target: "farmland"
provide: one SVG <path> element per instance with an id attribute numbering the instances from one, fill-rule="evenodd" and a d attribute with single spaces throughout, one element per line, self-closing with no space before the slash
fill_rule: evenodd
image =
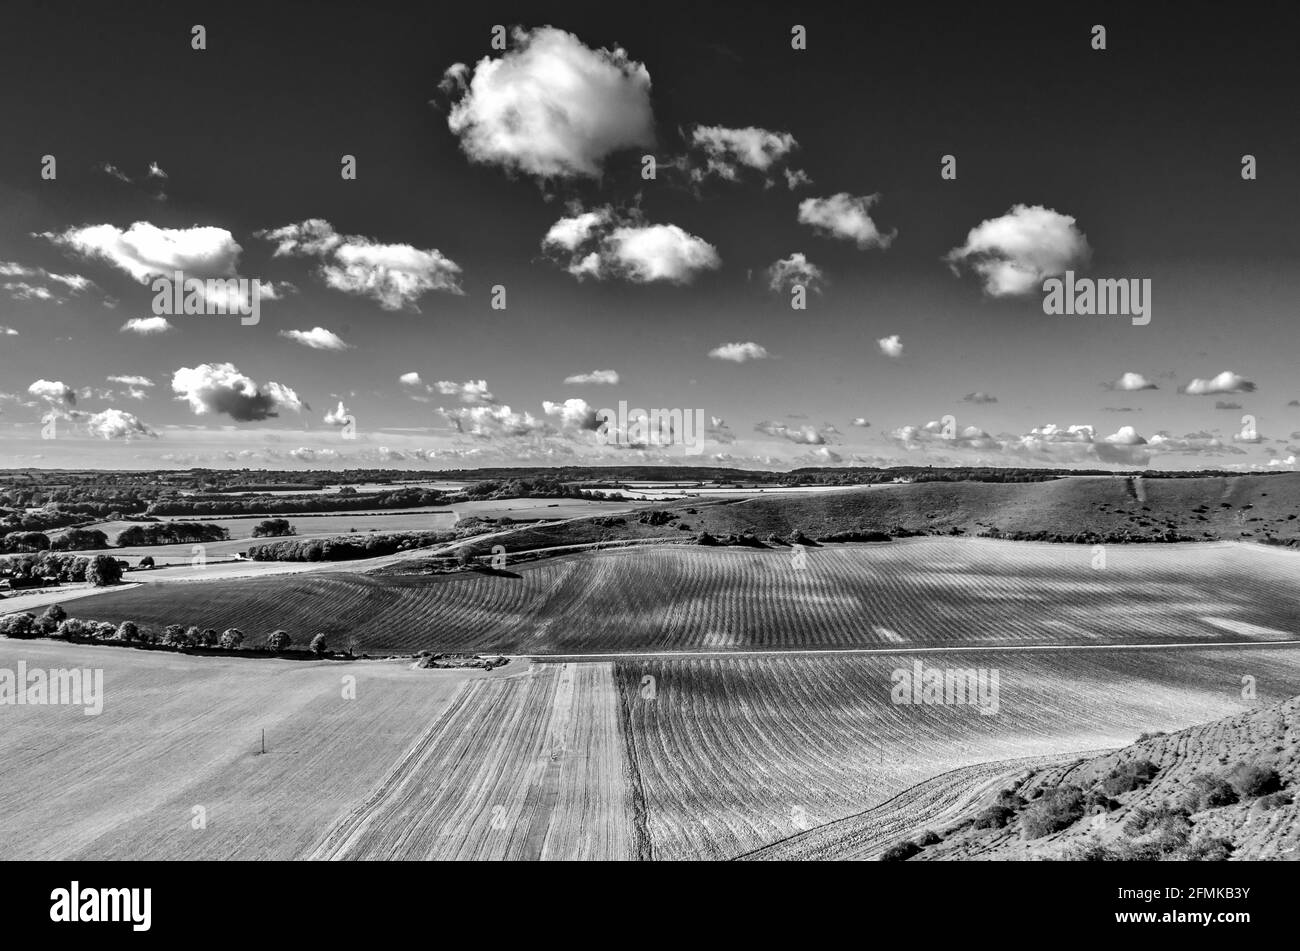
<path id="1" fill-rule="evenodd" d="M 491 572 L 415 576 L 318 571 L 282 577 L 147 584 L 90 597 L 77 604 L 76 616 L 162 627 L 172 623 L 263 631 L 279 626 L 300 637 L 322 631 L 367 652 L 488 651 L 535 654 L 615 654 L 627 651 L 881 649 L 915 647 L 1288 640 L 1299 635 L 1300 591 L 1294 582 L 1300 558 L 1295 552 L 1235 544 L 1111 546 L 1100 569 L 1088 547 L 962 539 L 925 538 L 877 545 L 838 545 L 809 550 L 805 569 L 794 569 L 790 550 L 719 549 L 675 546 L 592 552 Z"/>

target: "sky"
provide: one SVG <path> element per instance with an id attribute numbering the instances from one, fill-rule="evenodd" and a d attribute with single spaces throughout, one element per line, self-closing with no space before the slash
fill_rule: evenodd
<path id="1" fill-rule="evenodd" d="M 112 6 L 11 2 L 0 42 L 0 467 L 449 469 L 504 465 L 694 464 L 776 469 L 815 465 L 954 465 L 1294 469 L 1300 428 L 1295 312 L 1300 293 L 1300 138 L 1293 96 L 1300 75 L 1282 5 L 1231 18 L 1211 9 L 1139 10 L 1100 6 L 872 10 L 791 4 L 475 4 L 464 10 L 396 5 L 134 3 Z M 1070 272 L 1062 298 L 1120 279 L 1134 295 L 1120 313 L 1050 313 L 1050 290 Z M 700 431 L 639 425 L 619 404 L 702 419 Z M 202 282 L 186 314 L 155 279 Z"/>

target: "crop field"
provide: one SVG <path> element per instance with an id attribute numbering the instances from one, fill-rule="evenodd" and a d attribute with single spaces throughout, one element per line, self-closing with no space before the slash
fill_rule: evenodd
<path id="1" fill-rule="evenodd" d="M 117 648 L 0 639 L 0 667 L 13 671 L 21 660 L 30 668 L 103 668 L 103 713 L 89 717 L 77 706 L 0 706 L 0 757 L 7 780 L 0 784 L 0 859 L 222 859 L 281 859 L 306 856 L 326 830 L 368 796 L 377 779 L 399 760 L 452 702 L 460 687 L 486 677 L 504 677 L 513 667 L 493 671 L 409 670 L 403 663 L 331 663 L 196 657 Z M 344 675 L 356 677 L 355 699 L 343 698 Z M 207 828 L 195 829 L 196 806 L 204 811 Z M 261 730 L 266 729 L 267 753 L 260 755 Z"/>
<path id="2" fill-rule="evenodd" d="M 619 661 L 616 670 L 653 859 L 732 858 L 881 804 L 941 773 L 983 763 L 1116 747 L 1133 742 L 1142 731 L 1179 729 L 1300 693 L 1300 648 L 1226 648 L 1127 651 L 983 652 L 925 656 L 926 665 L 997 669 L 1000 683 L 997 713 L 986 715 L 970 704 L 902 705 L 891 701 L 891 671 L 911 666 L 917 655 L 854 657 L 760 656 L 675 660 Z M 1258 697 L 1243 701 L 1241 677 L 1257 677 Z"/>
<path id="3" fill-rule="evenodd" d="M 141 585 L 131 590 L 108 592 L 81 603 L 78 614 L 117 622 L 128 620 L 160 627 L 173 623 L 261 632 L 280 627 L 299 637 L 319 632 L 354 639 L 362 651 L 475 650 L 536 654 L 813 649 L 887 649 L 911 647 L 1293 640 L 1300 634 L 1300 554 L 1239 544 L 1107 546 L 1105 568 L 1096 569 L 1090 547 L 953 539 L 920 539 L 873 545 L 839 545 L 807 550 L 807 569 L 794 569 L 789 549 L 761 550 L 666 546 L 592 552 L 529 564 L 498 573 L 478 572 L 446 576 L 365 575 L 329 570 L 288 577 Z"/>
<path id="4" fill-rule="evenodd" d="M 609 664 L 535 665 L 527 675 L 474 681 L 466 686 L 415 748 L 385 778 L 375 793 L 329 832 L 311 857 L 322 859 L 402 859 L 616 860 L 636 858 L 632 804 L 612 670 Z"/>

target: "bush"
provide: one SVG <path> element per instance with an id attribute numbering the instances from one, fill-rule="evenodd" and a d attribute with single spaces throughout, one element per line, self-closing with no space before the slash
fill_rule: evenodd
<path id="1" fill-rule="evenodd" d="M 214 629 L 209 628 L 202 631 L 199 636 L 198 643 L 203 647 L 208 648 L 212 648 L 217 646 L 219 642 L 219 633 Z"/>
<path id="2" fill-rule="evenodd" d="M 186 641 L 185 628 L 181 625 L 173 624 L 165 627 L 159 642 L 163 646 L 181 648 L 186 647 Z"/>
<path id="3" fill-rule="evenodd" d="M 141 558 L 137 567 L 141 569 L 150 569 L 155 566 L 155 562 L 153 556 L 146 556 Z"/>
<path id="4" fill-rule="evenodd" d="M 1027 807 L 1021 818 L 1022 833 L 1026 839 L 1035 839 L 1060 830 L 1072 824 L 1084 815 L 1084 797 L 1081 790 L 1074 786 L 1060 786 L 1044 791 L 1042 796 Z"/>
<path id="5" fill-rule="evenodd" d="M 1228 780 L 1241 799 L 1255 798 L 1278 791 L 1282 786 L 1281 778 L 1274 768 L 1256 764 L 1240 763 L 1229 775 Z"/>
<path id="6" fill-rule="evenodd" d="M 317 633 L 310 643 L 310 649 L 312 653 L 319 657 L 324 655 L 328 650 L 324 633 Z"/>
<path id="7" fill-rule="evenodd" d="M 1269 811 L 1279 808 L 1283 806 L 1292 804 L 1294 800 L 1292 793 L 1285 791 L 1280 791 L 1268 794 L 1260 798 L 1259 803 L 1264 810 Z"/>
<path id="8" fill-rule="evenodd" d="M 932 830 L 926 830 L 917 841 L 919 845 L 923 847 L 937 844 L 943 841 L 941 837 L 937 833 Z"/>
<path id="9" fill-rule="evenodd" d="M 224 631 L 220 636 L 218 643 L 220 648 L 224 650 L 237 650 L 243 642 L 245 637 L 242 631 L 235 628 L 231 628 Z"/>
<path id="10" fill-rule="evenodd" d="M 1179 797 L 1178 803 L 1190 813 L 1231 805 L 1238 802 L 1238 795 L 1231 785 L 1221 777 L 1205 773 L 1195 775 L 1188 783 L 1187 787 Z"/>
<path id="11" fill-rule="evenodd" d="M 38 620 L 37 624 L 40 631 L 46 634 L 50 634 L 57 630 L 60 624 L 67 619 L 67 612 L 59 605 L 55 604 L 48 607 Z"/>
<path id="12" fill-rule="evenodd" d="M 1005 805 L 995 804 L 976 815 L 972 826 L 977 829 L 998 829 L 1006 827 L 1015 818 L 1015 811 Z"/>
<path id="13" fill-rule="evenodd" d="M 125 643 L 132 643 L 138 640 L 140 636 L 138 626 L 133 621 L 124 621 L 118 627 L 115 633 L 115 639 Z"/>
<path id="14" fill-rule="evenodd" d="M 85 574 L 86 580 L 95 586 L 106 586 L 119 583 L 122 577 L 122 566 L 113 556 L 100 554 L 94 557 L 87 568 Z"/>
<path id="15" fill-rule="evenodd" d="M 896 861 L 904 861 L 916 855 L 921 851 L 921 847 L 914 842 L 910 841 L 905 841 L 892 846 L 883 853 L 880 860 L 889 862 Z"/>
<path id="16" fill-rule="evenodd" d="M 7 637 L 17 639 L 35 637 L 38 633 L 35 615 L 25 612 L 20 614 L 13 614 L 0 618 L 0 632 Z"/>
<path id="17" fill-rule="evenodd" d="M 288 649 L 292 644 L 291 636 L 285 631 L 279 629 L 268 634 L 266 641 L 267 646 L 272 650 L 278 652 L 282 652 Z"/>
<path id="18" fill-rule="evenodd" d="M 1158 767 L 1148 760 L 1137 760 L 1116 766 L 1100 784 L 1103 791 L 1110 796 L 1120 795 L 1148 785 L 1158 771 Z"/>
<path id="19" fill-rule="evenodd" d="M 1183 857 L 1189 861 L 1227 861 L 1235 847 L 1231 840 L 1221 837 L 1207 837 L 1194 842 L 1183 852 Z"/>

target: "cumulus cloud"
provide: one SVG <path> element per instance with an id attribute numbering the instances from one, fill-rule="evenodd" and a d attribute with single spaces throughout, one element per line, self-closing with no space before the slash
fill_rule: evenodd
<path id="1" fill-rule="evenodd" d="M 766 271 L 769 289 L 775 292 L 788 292 L 794 285 L 801 285 L 820 294 L 824 281 L 824 275 L 821 269 L 807 259 L 803 253 L 795 252 L 789 258 L 776 260 Z"/>
<path id="2" fill-rule="evenodd" d="M 585 401 L 579 398 L 566 399 L 563 403 L 546 401 L 542 404 L 545 414 L 559 418 L 562 425 L 584 430 L 597 430 L 601 424 L 597 419 L 596 410 Z"/>
<path id="3" fill-rule="evenodd" d="M 142 437 L 157 438 L 157 433 L 133 414 L 113 408 L 109 408 L 101 412 L 89 415 L 85 420 L 86 429 L 93 436 L 107 440 L 128 440 Z"/>
<path id="4" fill-rule="evenodd" d="M 440 395 L 456 396 L 463 404 L 481 406 L 495 403 L 495 398 L 489 390 L 485 380 L 458 382 L 452 381 L 438 381 L 434 388 Z M 410 385 L 419 385 L 418 374 L 416 381 Z"/>
<path id="5" fill-rule="evenodd" d="M 757 127 L 733 128 L 718 126 L 697 126 L 692 130 L 689 141 L 692 151 L 684 160 L 691 180 L 698 182 L 714 177 L 730 182 L 740 181 L 746 172 L 754 173 L 762 179 L 765 187 L 771 187 L 780 175 L 791 190 L 802 185 L 811 184 L 811 179 L 801 170 L 788 168 L 788 158 L 799 146 L 791 133 L 771 131 Z"/>
<path id="6" fill-rule="evenodd" d="M 564 383 L 573 385 L 600 384 L 613 385 L 619 383 L 620 378 L 617 371 L 609 369 L 595 370 L 588 373 L 576 374 L 565 378 Z"/>
<path id="7" fill-rule="evenodd" d="M 481 438 L 488 438 L 501 436 L 514 437 L 528 436 L 545 427 L 545 423 L 527 412 L 514 412 L 509 405 L 488 405 L 459 408 L 452 410 L 440 408 L 439 412 L 449 420 L 458 432 Z"/>
<path id="8" fill-rule="evenodd" d="M 172 388 L 181 400 L 185 400 L 196 415 L 225 414 L 238 421 L 256 421 L 278 416 L 282 410 L 300 412 L 307 407 L 291 388 L 273 381 L 261 385 L 239 371 L 232 363 L 221 363 L 179 368 L 173 375 Z"/>
<path id="9" fill-rule="evenodd" d="M 120 328 L 120 332 L 129 332 L 144 336 L 165 333 L 174 327 L 165 317 L 159 316 L 144 318 L 131 318 Z"/>
<path id="10" fill-rule="evenodd" d="M 14 336 L 19 335 L 18 331 L 10 327 L 6 326 L 0 325 L 0 336 Z"/>
<path id="11" fill-rule="evenodd" d="M 448 124 L 469 160 L 544 179 L 577 177 L 598 178 L 609 155 L 633 147 L 650 148 L 655 145 L 649 71 L 620 48 L 592 50 L 570 33 L 548 26 L 532 30 L 517 28 L 513 31 L 514 48 L 495 59 L 486 56 L 472 68 L 458 62 L 447 70 L 440 88 L 454 101 L 448 114 Z"/>
<path id="12" fill-rule="evenodd" d="M 863 417 L 856 417 L 850 422 L 854 427 L 863 428 L 869 428 L 872 424 Z"/>
<path id="13" fill-rule="evenodd" d="M 120 384 L 128 388 L 125 395 L 133 399 L 142 400 L 148 397 L 146 389 L 155 386 L 154 382 L 147 377 L 136 375 L 112 375 L 107 377 L 107 381 Z"/>
<path id="14" fill-rule="evenodd" d="M 1143 374 L 1129 371 L 1122 374 L 1119 379 L 1113 382 L 1102 384 L 1105 388 L 1118 391 L 1138 391 L 1159 389 L 1156 383 L 1149 381 Z"/>
<path id="15" fill-rule="evenodd" d="M 319 326 L 306 331 L 300 330 L 293 330 L 281 331 L 280 335 L 312 349 L 336 351 L 343 351 L 352 347 L 331 331 Z"/>
<path id="16" fill-rule="evenodd" d="M 717 250 L 706 241 L 672 224 L 648 224 L 637 210 L 620 214 L 609 206 L 585 212 L 575 208 L 570 216 L 557 220 L 542 239 L 542 249 L 579 281 L 589 277 L 597 279 L 617 278 L 637 283 L 661 281 L 677 284 L 688 284 L 702 271 L 717 269 L 722 264 Z"/>
<path id="17" fill-rule="evenodd" d="M 889 357 L 894 358 L 901 357 L 903 350 L 903 346 L 899 335 L 895 334 L 877 340 L 878 347 L 882 353 Z"/>
<path id="18" fill-rule="evenodd" d="M 255 232 L 255 236 L 277 243 L 272 256 L 312 257 L 320 260 L 319 275 L 327 286 L 340 291 L 373 299 L 385 310 L 419 310 L 415 302 L 424 294 L 434 291 L 464 294 L 459 284 L 460 266 L 436 249 L 418 249 L 409 244 L 384 244 L 364 236 L 339 234 L 325 219 L 309 219 L 278 228 Z"/>
<path id="19" fill-rule="evenodd" d="M 327 411 L 322 420 L 326 425 L 340 427 L 344 426 L 348 421 L 350 415 L 342 400 L 340 400 L 335 410 Z"/>
<path id="20" fill-rule="evenodd" d="M 1209 379 L 1195 378 L 1187 384 L 1180 388 L 1180 392 L 1190 395 L 1207 395 L 1237 393 L 1247 393 L 1255 391 L 1256 384 L 1245 379 L 1240 375 L 1232 371 L 1226 370 Z"/>
<path id="21" fill-rule="evenodd" d="M 27 392 L 33 396 L 55 406 L 72 406 L 76 404 L 77 395 L 73 388 L 60 381 L 51 381 L 43 379 L 38 379 L 29 385 Z"/>
<path id="22" fill-rule="evenodd" d="M 812 198 L 801 201 L 798 207 L 797 222 L 812 226 L 815 231 L 823 236 L 854 241 L 859 249 L 889 248 L 898 232 L 882 233 L 870 216 L 870 208 L 880 200 L 879 194 L 855 197 L 845 193 L 838 193 L 828 198 Z"/>
<path id="23" fill-rule="evenodd" d="M 821 430 L 809 424 L 793 427 L 773 421 L 760 421 L 754 425 L 754 431 L 777 437 L 796 443 L 807 445 L 825 445 L 828 441 L 828 436 L 838 434 L 834 427 L 827 427 Z"/>
<path id="24" fill-rule="evenodd" d="M 69 228 L 62 232 L 44 232 L 39 235 L 58 246 L 87 258 L 105 262 L 143 283 L 153 276 L 183 271 L 187 277 L 235 277 L 242 249 L 230 232 L 222 228 L 198 226 L 180 229 L 160 228 L 145 221 L 136 221 L 125 231 L 111 224 L 106 224 Z"/>
<path id="25" fill-rule="evenodd" d="M 737 342 L 727 343 L 713 349 L 708 354 L 709 358 L 738 363 L 743 363 L 750 360 L 764 359 L 768 357 L 768 353 L 764 347 L 751 341 L 749 342 Z"/>
<path id="26" fill-rule="evenodd" d="M 1004 215 L 984 221 L 970 231 L 964 244 L 950 251 L 945 258 L 954 274 L 960 274 L 960 267 L 964 264 L 983 279 L 985 294 L 996 297 L 1030 294 L 1039 289 L 1046 278 L 1062 274 L 1067 270 L 1086 265 L 1092 254 L 1085 235 L 1078 229 L 1074 218 L 1044 207 L 1016 204 Z"/>
<path id="27" fill-rule="evenodd" d="M 961 402 L 976 404 L 990 404 L 999 402 L 997 397 L 980 391 L 965 394 Z"/>

